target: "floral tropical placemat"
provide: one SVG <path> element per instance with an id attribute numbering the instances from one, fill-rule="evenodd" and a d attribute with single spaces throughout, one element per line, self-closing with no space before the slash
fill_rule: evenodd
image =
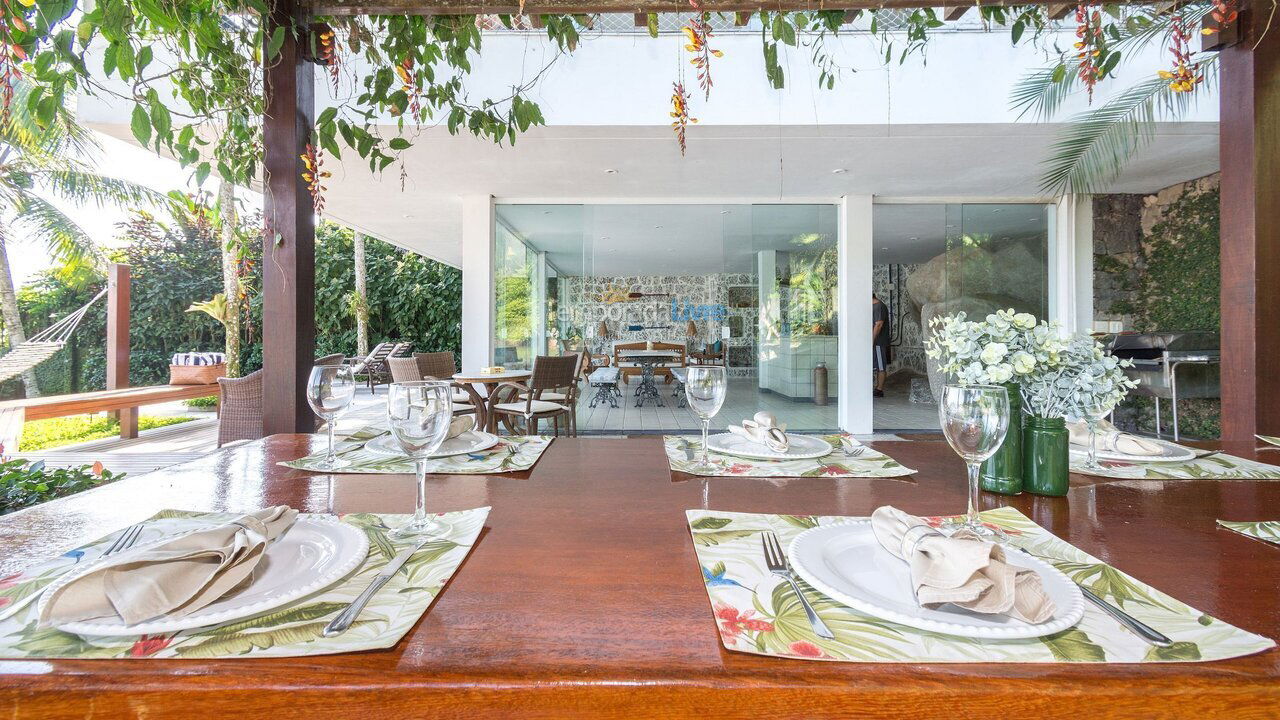
<path id="1" fill-rule="evenodd" d="M 687 510 L 689 528 L 720 637 L 725 649 L 769 656 L 819 660 L 869 662 L 1100 662 L 1123 663 L 1204 661 L 1244 656 L 1273 647 L 1276 643 L 1209 616 L 1105 564 L 1056 537 L 1011 507 L 984 512 L 984 519 L 1003 528 L 1019 546 L 1048 559 L 1061 571 L 1176 641 L 1169 649 L 1150 646 L 1087 602 L 1084 618 L 1076 627 L 1045 638 L 1018 640 L 975 640 L 922 631 L 868 616 L 830 599 L 805 585 L 807 599 L 837 637 L 829 641 L 814 634 L 790 584 L 767 571 L 761 549 L 760 532 L 774 530 L 785 549 L 798 533 L 815 526 L 842 523 L 850 518 L 827 516 L 799 516 Z M 930 522 L 945 523 L 946 519 L 930 518 Z"/>
<path id="2" fill-rule="evenodd" d="M 350 629 L 335 638 L 322 637 L 322 629 L 366 588 L 382 567 L 400 549 L 388 538 L 387 531 L 411 520 L 411 515 L 369 514 L 342 515 L 341 520 L 363 529 L 370 538 L 370 551 L 361 567 L 333 587 L 255 618 L 169 634 L 128 637 L 86 637 L 37 626 L 35 602 L 0 624 L 0 658 L 219 658 L 308 656 L 388 648 L 397 643 L 416 623 L 468 553 L 485 522 L 489 507 L 442 514 L 442 520 L 450 528 L 447 536 L 424 545 L 373 598 Z M 0 609 L 39 590 L 73 568 L 97 556 L 119 533 L 114 534 L 19 574 L 0 579 Z M 157 538 L 231 519 L 236 515 L 167 510 L 152 517 L 145 532 Z"/>
<path id="3" fill-rule="evenodd" d="M 1163 479 L 1236 480 L 1280 480 L 1280 466 L 1270 465 L 1226 454 L 1218 453 L 1180 462 L 1147 463 L 1120 461 L 1099 460 L 1100 469 L 1089 469 L 1083 466 L 1083 460 L 1073 456 L 1070 468 L 1071 472 L 1102 477 L 1125 479 Z"/>
<path id="4" fill-rule="evenodd" d="M 496 446 L 484 451 L 428 461 L 426 472 L 433 474 L 483 474 L 525 471 L 535 464 L 554 438 L 546 436 L 502 436 Z M 335 472 L 355 474 L 365 473 L 410 474 L 415 472 L 414 461 L 405 456 L 390 456 L 384 453 L 367 450 L 364 446 L 366 442 L 385 433 L 386 429 L 371 425 L 345 437 L 336 446 L 339 457 L 348 464 Z M 325 453 L 321 452 L 292 461 L 279 462 L 283 466 L 316 472 L 334 472 L 317 468 L 325 458 Z"/>
<path id="5" fill-rule="evenodd" d="M 1280 545 L 1280 521 L 1226 521 L 1220 519 L 1216 521 L 1218 525 L 1243 535 L 1270 543 Z"/>
<path id="6" fill-rule="evenodd" d="M 867 447 L 858 455 L 848 455 L 841 448 L 840 435 L 823 435 L 835 450 L 825 457 L 809 460 L 757 460 L 711 452 L 708 459 L 717 468 L 712 472 L 697 471 L 702 445 L 700 437 L 684 436 L 664 436 L 664 445 L 670 468 L 674 471 L 706 476 L 776 477 L 898 477 L 912 474 L 917 471 L 901 465 L 887 455 Z"/>

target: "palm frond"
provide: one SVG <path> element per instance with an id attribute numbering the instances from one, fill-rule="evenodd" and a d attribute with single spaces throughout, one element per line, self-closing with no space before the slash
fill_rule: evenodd
<path id="1" fill-rule="evenodd" d="M 1080 62 L 1073 56 L 1066 56 L 1058 64 L 1033 71 L 1016 82 L 1010 97 L 1011 108 L 1018 111 L 1020 119 L 1028 115 L 1042 121 L 1048 121 L 1054 117 L 1068 97 L 1078 91 Z M 1154 42 L 1164 45 L 1170 43 L 1173 13 L 1142 15 L 1148 22 L 1129 22 L 1120 28 L 1120 38 L 1111 44 L 1112 50 L 1121 53 L 1122 60 Z M 1182 6 L 1179 11 L 1187 27 L 1198 27 L 1211 9 L 1207 4 Z"/>
<path id="2" fill-rule="evenodd" d="M 107 260 L 100 249 L 82 228 L 58 208 L 42 198 L 32 193 L 25 193 L 15 205 L 16 216 L 14 226 L 22 232 L 15 234 L 17 239 L 29 240 L 45 247 L 52 257 L 64 266 L 64 270 L 70 273 L 85 270 L 99 273 L 106 269 Z"/>
<path id="3" fill-rule="evenodd" d="M 1155 122 L 1159 119 L 1170 119 L 1182 115 L 1194 100 L 1190 93 L 1175 93 L 1164 78 L 1153 77 L 1134 85 L 1100 106 L 1072 117 L 1052 147 L 1052 155 L 1045 163 L 1046 169 L 1041 181 L 1041 190 L 1053 194 L 1095 192 L 1116 179 L 1133 156 L 1150 142 L 1155 132 Z M 1216 76 L 1216 56 L 1206 59 L 1202 65 L 1205 78 Z"/>
<path id="4" fill-rule="evenodd" d="M 167 205 L 170 201 L 167 195 L 142 185 L 119 179 L 105 176 L 79 168 L 55 168 L 39 174 L 39 179 L 48 189 L 62 197 L 80 203 L 94 202 L 100 206 L 108 204 L 125 205 L 145 204 L 158 206 Z"/>

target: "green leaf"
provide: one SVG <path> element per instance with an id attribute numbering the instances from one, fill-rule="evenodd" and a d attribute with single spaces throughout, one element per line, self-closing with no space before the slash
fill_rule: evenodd
<path id="1" fill-rule="evenodd" d="M 691 523 L 691 527 L 696 530 L 717 530 L 726 526 L 732 522 L 731 518 L 703 517 Z"/>
<path id="2" fill-rule="evenodd" d="M 1178 641 L 1167 647 L 1151 647 L 1143 660 L 1148 661 L 1198 661 L 1202 658 L 1196 642 Z"/>
<path id="3" fill-rule="evenodd" d="M 131 128 L 134 136 L 144 148 L 149 145 L 152 133 L 151 121 L 146 110 L 139 104 L 134 107 L 131 120 Z"/>
<path id="4" fill-rule="evenodd" d="M 338 612 L 348 605 L 344 602 L 319 602 L 313 604 L 276 611 L 268 614 L 232 623 L 193 633 L 195 635 L 205 635 L 222 636 L 236 634 L 246 630 L 268 628 L 300 622 L 315 620 Z"/>
<path id="5" fill-rule="evenodd" d="M 695 545 L 708 546 L 714 546 L 723 543 L 747 537 L 754 534 L 763 531 L 757 530 L 717 530 L 719 531 L 696 532 L 692 534 Z"/>
<path id="6" fill-rule="evenodd" d="M 1084 632 L 1076 628 L 1071 629 L 1052 635 L 1040 638 L 1057 660 L 1065 662 L 1104 662 L 1106 658 L 1103 648 L 1092 642 Z"/>
<path id="7" fill-rule="evenodd" d="M 285 26 L 279 26 L 274 29 L 268 42 L 267 55 L 269 60 L 274 60 L 279 54 L 285 39 Z"/>
<path id="8" fill-rule="evenodd" d="M 659 33 L 659 24 L 658 13 L 647 13 L 646 23 L 648 32 L 651 38 L 657 38 Z"/>
<path id="9" fill-rule="evenodd" d="M 394 137 L 389 142 L 390 149 L 399 151 L 407 149 L 411 147 L 411 143 L 406 139 L 402 137 Z"/>
<path id="10" fill-rule="evenodd" d="M 211 173 L 211 166 L 209 162 L 202 162 L 197 167 L 195 173 L 196 180 L 198 185 L 202 186 Z"/>

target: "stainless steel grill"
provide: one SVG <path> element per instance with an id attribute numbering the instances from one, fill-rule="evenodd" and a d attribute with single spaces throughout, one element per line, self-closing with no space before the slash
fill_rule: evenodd
<path id="1" fill-rule="evenodd" d="M 1115 356 L 1132 360 L 1134 366 L 1125 370 L 1126 374 L 1140 383 L 1132 394 L 1155 398 L 1156 412 L 1156 435 L 1161 436 L 1161 398 L 1171 399 L 1174 441 L 1180 440 L 1177 403 L 1179 398 L 1220 398 L 1219 379 L 1220 349 L 1218 333 L 1198 331 L 1185 332 L 1127 333 L 1104 336 L 1101 340 Z"/>

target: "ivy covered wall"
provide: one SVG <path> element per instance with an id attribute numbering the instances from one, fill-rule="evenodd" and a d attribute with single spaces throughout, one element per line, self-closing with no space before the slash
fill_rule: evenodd
<path id="1" fill-rule="evenodd" d="M 1172 186 L 1150 195 L 1098 195 L 1094 199 L 1095 320 L 1120 320 L 1126 331 L 1146 332 L 1199 330 L 1219 332 L 1220 306 L 1219 201 L 1218 174 Z M 1186 399 L 1179 402 L 1179 418 L 1182 434 L 1200 438 L 1218 438 L 1220 405 L 1218 399 Z M 1116 417 L 1140 430 L 1155 431 L 1154 403 L 1146 398 L 1133 398 Z M 1168 403 L 1164 403 L 1163 425 L 1167 431 L 1171 425 Z"/>

